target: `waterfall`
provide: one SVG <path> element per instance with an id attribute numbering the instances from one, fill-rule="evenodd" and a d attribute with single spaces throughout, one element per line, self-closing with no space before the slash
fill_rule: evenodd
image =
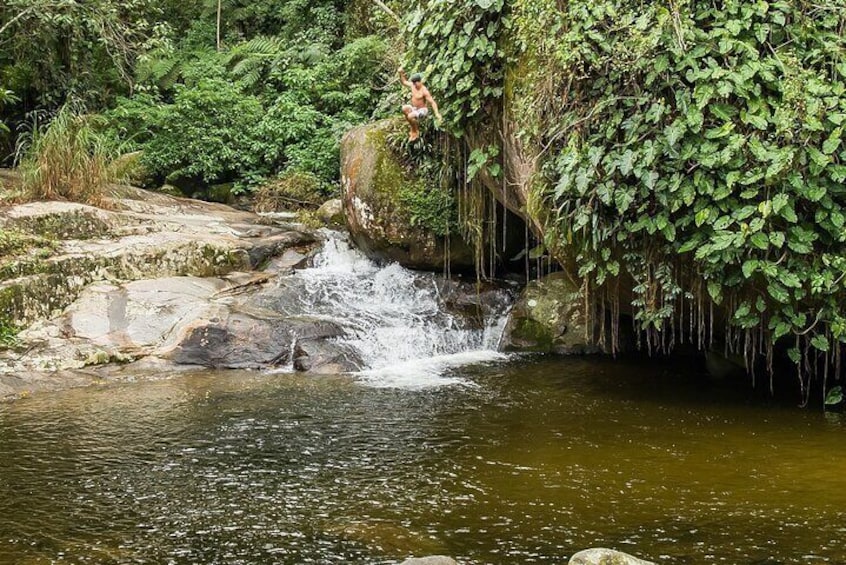
<path id="1" fill-rule="evenodd" d="M 486 301 L 475 309 L 476 316 L 466 316 L 447 307 L 450 298 L 475 296 L 474 284 L 453 282 L 435 274 L 410 271 L 397 264 L 379 265 L 351 247 L 341 234 L 329 232 L 324 246 L 314 258 L 311 267 L 297 271 L 287 279 L 296 280 L 296 308 L 289 308 L 287 313 L 322 317 L 336 322 L 346 329 L 346 334 L 336 340 L 358 353 L 364 368 L 357 376 L 360 380 L 373 386 L 398 386 L 414 388 L 455 383 L 457 379 L 449 375 L 449 369 L 459 365 L 497 360 L 505 357 L 497 351 L 510 303 L 510 294 L 505 290 L 486 291 Z"/>

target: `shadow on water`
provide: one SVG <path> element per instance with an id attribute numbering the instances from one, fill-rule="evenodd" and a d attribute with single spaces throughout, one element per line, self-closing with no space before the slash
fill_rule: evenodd
<path id="1" fill-rule="evenodd" d="M 699 367 L 632 360 L 515 358 L 509 362 L 454 369 L 455 385 L 424 390 L 372 387 L 348 377 L 215 373 L 36 397 L 0 407 L 0 563 L 391 563 L 410 555 L 447 553 L 467 563 L 554 563 L 585 547 L 606 545 L 666 563 L 842 563 L 846 550 L 846 457 L 841 448 L 844 423 L 836 416 L 763 404 L 734 384 L 703 382 Z"/>

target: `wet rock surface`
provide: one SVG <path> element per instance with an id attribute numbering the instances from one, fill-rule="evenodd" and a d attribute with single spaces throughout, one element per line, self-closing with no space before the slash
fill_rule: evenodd
<path id="1" fill-rule="evenodd" d="M 652 562 L 643 560 L 622 552 L 605 548 L 593 548 L 581 551 L 572 556 L 569 561 L 569 565 L 656 565 Z"/>
<path id="2" fill-rule="evenodd" d="M 172 197 L 129 187 L 117 187 L 105 209 L 67 202 L 38 202 L 10 207 L 0 213 L 0 229 L 34 235 L 51 241 L 51 247 L 33 255 L 25 250 L 0 257 L 0 324 L 24 326 L 57 313 L 74 301 L 88 284 L 102 280 L 120 281 L 179 276 L 216 276 L 258 268 L 286 250 L 294 247 L 307 248 L 318 242 L 318 236 L 310 230 L 274 224 L 254 214 L 237 210 L 223 205 Z"/>
<path id="3" fill-rule="evenodd" d="M 0 399 L 42 390 L 96 383 L 105 372 L 92 368 L 144 359 L 165 359 L 169 365 L 188 363 L 211 367 L 261 367 L 286 363 L 293 366 L 293 346 L 301 332 L 308 361 L 300 364 L 316 371 L 347 370 L 356 365 L 328 346 L 325 352 L 320 348 L 338 329 L 317 331 L 321 323 L 284 319 L 248 309 L 240 299 L 256 292 L 277 272 L 288 272 L 307 263 L 323 236 L 287 221 L 280 222 L 223 205 L 177 198 L 128 187 L 118 187 L 104 209 L 68 202 L 37 202 L 0 209 L 0 228 L 23 242 L 0 256 L 0 328 L 25 328 L 0 351 Z M 203 355 L 190 347 L 211 339 L 213 346 Z M 40 245 L 33 252 L 25 246 L 32 240 Z"/>
<path id="4" fill-rule="evenodd" d="M 448 556 L 436 555 L 434 556 L 430 556 L 415 558 L 410 558 L 401 562 L 400 565 L 458 565 L 458 562 Z"/>
<path id="5" fill-rule="evenodd" d="M 343 227 L 345 222 L 344 217 L 344 207 L 342 199 L 330 199 L 321 205 L 316 212 L 317 217 L 325 224 L 332 227 Z"/>
<path id="6" fill-rule="evenodd" d="M 584 302 L 579 288 L 563 273 L 555 273 L 527 285 L 513 307 L 503 336 L 503 349 L 510 351 L 520 351 L 565 354 L 585 354 L 600 352 L 597 347 L 588 343 L 583 312 Z"/>
<path id="7" fill-rule="evenodd" d="M 195 365 L 212 368 L 228 368 L 255 369 L 290 366 L 297 370 L 326 374 L 334 374 L 355 370 L 358 366 L 353 353 L 345 350 L 330 341 L 344 334 L 343 328 L 327 320 L 299 318 L 287 318 L 270 311 L 257 311 L 247 312 L 229 309 L 207 319 L 199 319 L 181 329 L 177 344 L 163 355 L 176 363 Z"/>

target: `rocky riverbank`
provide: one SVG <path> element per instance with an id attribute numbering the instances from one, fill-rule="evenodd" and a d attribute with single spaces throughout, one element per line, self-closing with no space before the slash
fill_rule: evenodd
<path id="1" fill-rule="evenodd" d="M 0 267 L 0 326 L 3 330 L 0 351 L 0 399 L 13 399 L 36 392 L 121 380 L 131 380 L 194 368 L 231 369 L 280 369 L 318 374 L 350 373 L 369 366 L 356 347 L 344 344 L 357 341 L 363 331 L 382 346 L 377 334 L 391 329 L 368 325 L 385 300 L 394 302 L 411 324 L 433 324 L 431 332 L 403 345 L 422 355 L 438 353 L 437 340 L 444 340 L 446 351 L 455 352 L 450 340 L 467 340 L 467 347 L 480 347 L 487 325 L 503 315 L 514 289 L 508 285 L 483 285 L 388 268 L 377 276 L 381 268 L 347 249 L 342 237 L 293 223 L 291 214 L 258 215 L 221 205 L 172 197 L 128 187 L 117 187 L 103 209 L 66 202 L 40 202 L 8 206 L 0 211 L 4 247 Z M 329 279 L 288 276 L 307 266 L 329 236 L 337 256 L 323 261 Z M 363 312 L 323 293 L 345 294 L 364 283 L 362 300 L 371 300 L 373 291 L 381 297 Z"/>
<path id="2" fill-rule="evenodd" d="M 127 186 L 113 186 L 100 208 L 71 202 L 0 203 L 0 399 L 13 399 L 35 391 L 57 389 L 137 376 L 138 360 L 152 373 L 189 367 L 255 369 L 284 366 L 292 370 L 326 374 L 356 371 L 364 366 L 356 351 L 337 345 L 349 329 L 307 310 L 287 315 L 280 314 L 279 304 L 298 301 L 298 289 L 278 290 L 277 277 L 306 264 L 325 239 L 323 233 L 294 222 L 294 214 L 279 213 L 259 215 L 219 204 L 175 197 Z M 389 160 L 384 121 L 349 132 L 343 143 L 343 201 L 331 201 L 316 214 L 329 225 L 345 224 L 352 240 L 373 259 L 397 261 L 406 268 L 440 270 L 449 262 L 457 272 L 473 266 L 459 239 L 448 244 L 413 224 L 402 200 L 385 196 L 409 179 L 381 179 Z M 580 289 L 560 274 L 530 283 L 516 302 L 499 345 L 506 350 L 569 354 L 597 351 L 587 343 Z M 476 326 L 492 309 L 481 286 L 472 282 L 443 281 L 437 295 L 443 309 L 454 312 L 460 328 Z"/>
<path id="3" fill-rule="evenodd" d="M 197 360 L 179 342 L 198 343 L 203 320 L 258 321 L 251 331 L 268 321 L 259 313 L 236 313 L 221 302 L 265 281 L 269 276 L 302 263 L 321 241 L 320 233 L 292 222 L 289 214 L 262 216 L 221 205 L 167 196 L 126 186 L 114 187 L 103 208 L 65 202 L 40 202 L 0 207 L 0 377 L 0 398 L 14 398 L 38 390 L 62 388 L 97 382 L 121 372 L 97 368 L 108 363 L 124 363 L 143 358 Z M 248 359 L 220 366 L 252 366 Z M 303 330 L 313 336 L 332 334 L 310 328 Z M 209 354 L 220 349 L 212 342 Z M 219 366 L 210 358 L 206 366 Z"/>

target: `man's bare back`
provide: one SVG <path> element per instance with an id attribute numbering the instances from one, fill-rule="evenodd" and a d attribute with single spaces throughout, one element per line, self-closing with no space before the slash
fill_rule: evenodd
<path id="1" fill-rule="evenodd" d="M 400 80 L 403 85 L 409 87 L 411 91 L 410 105 L 403 105 L 402 109 L 406 119 L 409 123 L 411 127 L 409 138 L 410 141 L 414 141 L 419 138 L 419 119 L 428 115 L 428 107 L 430 104 L 438 122 L 442 120 L 437 104 L 426 87 L 423 83 L 421 75 L 417 74 L 412 75 L 411 80 L 407 78 L 404 70 L 400 67 L 399 72 Z"/>

